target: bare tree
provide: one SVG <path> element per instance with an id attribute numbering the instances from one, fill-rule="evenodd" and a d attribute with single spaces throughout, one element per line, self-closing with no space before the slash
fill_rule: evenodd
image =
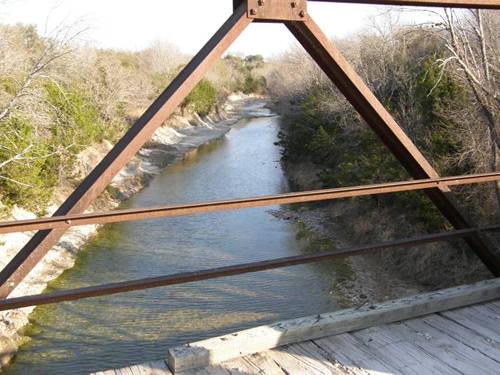
<path id="1" fill-rule="evenodd" d="M 493 171 L 499 170 L 499 153 L 500 149 L 499 126 L 500 104 L 498 78 L 500 71 L 499 49 L 500 25 L 498 14 L 481 10 L 475 10 L 459 11 L 445 8 L 444 13 L 440 15 L 441 21 L 434 25 L 448 52 L 447 56 L 437 61 L 442 69 L 442 73 L 446 69 L 460 78 L 470 90 L 471 96 L 480 112 L 481 118 L 477 120 L 478 125 L 484 124 L 487 128 L 489 148 L 489 168 Z M 495 192 L 497 203 L 497 214 L 500 219 L 500 192 L 499 185 L 495 183 Z"/>
<path id="2" fill-rule="evenodd" d="M 36 78 L 43 75 L 54 61 L 66 55 L 70 54 L 73 50 L 72 44 L 85 30 L 74 31 L 74 27 L 68 27 L 64 25 L 59 25 L 48 38 L 43 38 L 34 49 L 40 46 L 39 51 L 35 52 L 31 59 L 33 62 L 27 71 L 20 80 L 16 79 L 17 89 L 11 97 L 0 111 L 0 121 L 6 118 L 11 112 L 19 100 L 23 97 L 29 94 L 29 90 Z"/>
<path id="3" fill-rule="evenodd" d="M 73 44 L 85 30 L 81 28 L 77 31 L 74 25 L 68 26 L 61 23 L 45 37 L 40 37 L 33 26 L 2 26 L 1 32 L 2 36 L 0 43 L 0 78 L 5 82 L 9 82 L 9 89 L 0 91 L 0 125 L 1 129 L 0 140 L 0 154 L 4 155 L 4 160 L 0 160 L 0 180 L 8 181 L 24 187 L 30 187 L 30 185 L 12 178 L 6 171 L 12 164 L 21 163 L 28 166 L 35 160 L 47 158 L 62 151 L 41 153 L 34 143 L 37 137 L 43 133 L 43 121 L 34 121 L 33 139 L 29 139 L 18 129 L 19 121 L 10 121 L 12 114 L 20 111 L 26 114 L 28 108 L 30 112 L 36 112 L 41 102 L 38 81 L 42 79 L 51 79 L 52 72 L 51 70 L 56 61 L 72 53 L 74 48 Z M 40 119 L 43 115 L 28 116 Z"/>

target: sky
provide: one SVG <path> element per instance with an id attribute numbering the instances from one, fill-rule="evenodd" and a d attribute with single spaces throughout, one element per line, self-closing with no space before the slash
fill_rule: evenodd
<path id="1" fill-rule="evenodd" d="M 230 15 L 232 10 L 232 0 L 48 0 L 0 0 L 0 23 L 23 23 L 34 24 L 42 34 L 47 34 L 61 23 L 74 24 L 86 29 L 83 35 L 84 40 L 99 47 L 129 50 L 140 50 L 146 48 L 154 42 L 166 40 L 175 44 L 186 54 L 193 54 L 197 52 Z M 313 2 L 309 4 L 309 13 L 329 37 L 344 37 L 361 30 L 368 28 L 374 17 L 380 21 L 387 7 L 364 5 L 350 5 Z M 295 42 L 284 26 L 279 24 L 252 24 L 239 38 L 229 51 L 233 53 L 250 54 L 261 54 L 267 57 L 272 57 L 289 48 Z M 421 17 L 413 14 L 409 17 Z"/>

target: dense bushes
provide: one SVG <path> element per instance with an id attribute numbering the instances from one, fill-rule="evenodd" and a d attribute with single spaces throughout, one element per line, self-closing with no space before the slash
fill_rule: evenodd
<path id="1" fill-rule="evenodd" d="M 449 22 L 456 22 L 453 30 L 460 30 L 459 37 L 450 37 L 451 26 L 440 23 L 431 27 L 398 28 L 392 25 L 375 34 L 362 34 L 337 44 L 358 73 L 441 175 L 453 175 L 486 172 L 498 169 L 499 148 L 495 144 L 495 131 L 490 119 L 500 117 L 500 106 L 494 102 L 499 86 L 492 87 L 498 76 L 484 74 L 492 69 L 498 70 L 498 29 L 498 17 L 489 18 L 487 31 L 491 33 L 491 37 L 484 36 L 482 29 L 471 26 L 482 19 L 475 10 L 448 18 Z M 410 179 L 407 172 L 316 65 L 302 51 L 292 50 L 273 62 L 273 68 L 267 76 L 268 91 L 279 99 L 278 104 L 283 110 L 283 124 L 278 143 L 282 146 L 282 157 L 292 180 L 309 188 L 347 186 Z M 450 225 L 422 191 L 350 199 L 340 204 L 325 204 L 324 211 L 334 223 L 335 233 L 340 242 L 373 243 L 448 229 Z M 414 251 L 382 251 L 370 259 L 381 263 L 390 273 L 426 286 L 443 287 L 475 281 L 490 276 L 485 267 L 462 241 L 452 241 L 417 247 Z M 479 226 L 497 222 L 494 184 L 483 184 L 453 188 L 460 208 Z M 490 235 L 489 239 L 498 247 L 498 236 Z M 466 40 L 460 47 L 458 39 Z"/>
<path id="2" fill-rule="evenodd" d="M 34 128 L 28 119 L 13 116 L 2 123 L 2 132 L 0 132 L 0 144 L 9 146 L 0 147 L 0 165 L 2 165 L 2 177 L 0 184 L 3 203 L 9 205 L 17 203 L 30 209 L 38 209 L 45 206 L 50 198 L 50 190 L 57 182 L 57 158 L 49 142 L 34 132 Z"/>
<path id="3" fill-rule="evenodd" d="M 264 60 L 261 55 L 250 55 L 244 58 L 233 55 L 229 55 L 224 58 L 225 63 L 231 70 L 231 74 L 234 79 L 234 83 L 232 87 L 232 91 L 239 91 L 248 94 L 265 94 L 267 86 L 266 80 L 263 74 Z"/>
<path id="4" fill-rule="evenodd" d="M 408 38 L 409 33 L 402 33 L 403 37 L 393 35 L 390 41 L 368 37 L 359 39 L 357 53 L 349 56 L 377 96 L 389 110 L 442 175 L 469 173 L 475 170 L 472 164 L 455 162 L 463 150 L 465 140 L 458 130 L 462 125 L 456 113 L 467 107 L 467 90 L 460 81 L 434 63 L 442 54 L 443 47 L 437 40 L 415 33 L 413 39 Z M 314 72 L 316 68 L 311 66 L 305 68 L 310 70 L 310 80 L 302 83 L 303 89 L 295 89 L 292 85 L 288 91 L 281 86 L 282 71 L 288 71 L 283 66 L 289 60 L 298 60 L 297 55 L 283 57 L 270 77 L 270 90 L 278 92 L 289 109 L 284 118 L 284 128 L 279 136 L 283 160 L 292 163 L 308 161 L 316 164 L 323 187 L 334 187 L 401 180 L 411 178 L 395 158 L 353 110 L 340 93 L 322 76 L 317 80 Z M 401 193 L 385 197 L 385 202 L 403 211 L 430 230 L 444 227 L 446 222 L 423 193 Z M 384 58 L 377 48 L 380 43 L 391 43 L 391 49 Z M 492 194 L 480 189 L 477 194 L 488 194 L 491 202 Z M 494 216 L 494 210 L 481 215 Z M 378 201 L 366 199 L 367 204 Z"/>
<path id="5" fill-rule="evenodd" d="M 105 135 L 105 127 L 104 122 L 99 113 L 89 94 L 87 94 L 75 88 L 66 89 L 60 85 L 54 82 L 49 82 L 45 84 L 45 91 L 46 99 L 52 108 L 53 118 L 53 124 L 50 129 L 52 134 L 52 142 L 63 147 L 73 147 L 78 151 L 90 144 L 102 141 Z"/>
<path id="6" fill-rule="evenodd" d="M 217 91 L 215 87 L 206 79 L 202 79 L 196 86 L 191 93 L 187 96 L 182 105 L 184 109 L 188 108 L 202 116 L 208 115 L 213 108 L 217 102 Z"/>
<path id="7" fill-rule="evenodd" d="M 174 45 L 163 42 L 155 42 L 150 48 L 137 52 L 103 50 L 80 46 L 75 42 L 71 28 L 62 28 L 53 32 L 51 38 L 39 36 L 34 27 L 21 25 L 13 26 L 0 25 L 0 210 L 3 204 L 9 206 L 15 204 L 35 210 L 43 210 L 50 198 L 54 187 L 66 180 L 70 180 L 75 155 L 87 146 L 106 139 L 112 142 L 116 141 L 130 125 L 165 88 L 186 64 L 187 57 L 181 54 Z M 181 106 L 184 110 L 193 111 L 202 116 L 209 114 L 218 102 L 223 101 L 233 90 L 248 93 L 264 92 L 264 81 L 256 72 L 264 64 L 261 56 L 244 58 L 228 56 L 217 64 L 185 100 Z"/>

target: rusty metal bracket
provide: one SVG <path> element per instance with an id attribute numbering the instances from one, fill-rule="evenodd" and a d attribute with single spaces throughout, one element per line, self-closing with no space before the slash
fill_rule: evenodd
<path id="1" fill-rule="evenodd" d="M 264 21 L 301 21 L 305 19 L 307 15 L 307 0 L 247 0 L 247 16 L 252 19 Z"/>

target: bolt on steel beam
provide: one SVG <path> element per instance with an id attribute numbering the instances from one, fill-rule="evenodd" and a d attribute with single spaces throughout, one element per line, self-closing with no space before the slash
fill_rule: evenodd
<path id="1" fill-rule="evenodd" d="M 286 20 L 291 21 L 299 21 L 304 20 L 307 14 L 307 1 L 305 0 L 247 0 L 247 9 L 248 17 L 262 21 L 282 21 Z"/>

